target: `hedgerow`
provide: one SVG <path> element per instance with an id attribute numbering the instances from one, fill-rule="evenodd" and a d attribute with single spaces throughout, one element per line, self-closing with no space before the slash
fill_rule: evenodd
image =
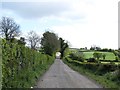
<path id="1" fill-rule="evenodd" d="M 31 48 L 24 46 L 26 45 L 21 45 L 16 42 L 12 42 L 12 43 L 3 39 L 2 42 L 2 88 L 29 88 L 34 85 L 36 81 L 39 77 L 39 76 L 43 74 L 49 66 L 53 63 L 54 59 L 53 57 L 43 54 L 42 54 L 39 52 L 35 50 L 29 49 Z"/>
<path id="2" fill-rule="evenodd" d="M 107 64 L 107 63 L 102 64 L 104 63 L 101 63 L 97 62 L 99 63 L 91 62 L 81 62 L 74 60 L 70 59 L 72 58 L 66 57 L 63 59 L 64 63 L 65 63 L 73 69 L 81 73 L 81 74 L 86 75 L 91 78 L 95 80 L 103 86 L 103 87 L 108 88 L 118 88 L 119 90 L 120 82 L 120 67 L 119 63 L 117 66 L 115 63 L 111 63 Z"/>

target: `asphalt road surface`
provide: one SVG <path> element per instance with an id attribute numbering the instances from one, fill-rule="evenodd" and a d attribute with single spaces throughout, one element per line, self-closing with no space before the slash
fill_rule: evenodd
<path id="1" fill-rule="evenodd" d="M 56 59 L 54 63 L 49 69 L 40 79 L 35 87 L 36 88 L 101 88 L 101 86 L 95 83 L 95 82 L 80 74 L 70 68 L 65 64 L 61 61 L 63 60 L 57 59 Z"/>

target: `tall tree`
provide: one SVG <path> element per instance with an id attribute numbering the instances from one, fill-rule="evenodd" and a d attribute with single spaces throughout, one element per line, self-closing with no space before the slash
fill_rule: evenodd
<path id="1" fill-rule="evenodd" d="M 19 31 L 20 26 L 17 24 L 16 23 L 12 18 L 6 17 L 2 17 L 2 20 L 0 22 L 0 34 L 4 35 L 2 36 L 6 38 L 6 40 L 9 40 L 15 37 L 20 35 L 20 29 Z"/>
<path id="2" fill-rule="evenodd" d="M 40 43 L 40 38 L 34 31 L 30 31 L 28 34 L 28 40 L 32 49 L 37 49 L 37 48 Z"/>
<path id="3" fill-rule="evenodd" d="M 64 42 L 66 41 L 61 38 L 59 38 L 60 45 L 60 49 L 61 57 L 62 59 L 64 57 L 64 53 L 66 49 L 66 48 L 70 47 L 68 45 L 68 43 Z"/>
<path id="4" fill-rule="evenodd" d="M 59 48 L 59 43 L 58 36 L 54 33 L 47 31 L 43 34 L 43 37 L 41 39 L 41 46 L 43 49 L 44 53 L 45 53 L 52 56 L 54 53 L 55 55 L 55 53 Z"/>

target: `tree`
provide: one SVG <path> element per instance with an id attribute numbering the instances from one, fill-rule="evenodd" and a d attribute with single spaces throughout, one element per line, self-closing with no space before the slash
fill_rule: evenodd
<path id="1" fill-rule="evenodd" d="M 102 57 L 102 53 L 98 52 L 94 52 L 93 54 L 94 58 L 97 58 L 97 60 L 100 60 L 98 59 Z"/>
<path id="2" fill-rule="evenodd" d="M 83 48 L 86 50 L 87 50 L 87 47 Z"/>
<path id="3" fill-rule="evenodd" d="M 55 53 L 59 48 L 59 43 L 58 36 L 55 34 L 51 32 L 47 31 L 43 34 L 43 37 L 41 39 L 41 46 L 45 54 L 51 55 L 51 57 L 54 53 L 55 55 Z"/>
<path id="4" fill-rule="evenodd" d="M 37 49 L 37 47 L 40 43 L 40 38 L 34 31 L 30 31 L 28 34 L 28 40 L 32 49 Z"/>
<path id="5" fill-rule="evenodd" d="M 101 51 L 108 52 L 108 48 L 104 48 L 102 49 L 101 50 Z"/>
<path id="6" fill-rule="evenodd" d="M 68 44 L 65 42 L 66 41 L 61 38 L 59 38 L 60 44 L 60 49 L 61 57 L 62 59 L 64 57 L 64 53 L 67 47 L 68 48 L 69 47 Z"/>
<path id="7" fill-rule="evenodd" d="M 95 47 L 91 46 L 90 50 L 95 50 Z"/>
<path id="8" fill-rule="evenodd" d="M 19 31 L 20 26 L 17 24 L 16 23 L 12 18 L 6 17 L 2 17 L 2 20 L 0 22 L 0 34 L 3 35 L 4 38 L 5 36 L 6 40 L 9 40 L 20 35 L 20 29 Z"/>
<path id="9" fill-rule="evenodd" d="M 100 47 L 96 47 L 96 51 L 97 49 L 98 51 L 102 49 Z"/>
<path id="10" fill-rule="evenodd" d="M 103 60 L 105 60 L 106 56 L 106 54 L 102 54 Z"/>
<path id="11" fill-rule="evenodd" d="M 21 45 L 25 45 L 26 44 L 25 39 L 24 37 L 20 37 L 20 40 L 18 40 L 18 44 Z"/>

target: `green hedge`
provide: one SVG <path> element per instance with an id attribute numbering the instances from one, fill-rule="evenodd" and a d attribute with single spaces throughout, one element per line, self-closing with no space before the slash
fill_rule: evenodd
<path id="1" fill-rule="evenodd" d="M 67 57 L 66 56 L 65 60 L 70 63 L 74 64 L 76 66 L 83 67 L 81 68 L 87 69 L 91 71 L 96 74 L 103 75 L 106 73 L 110 72 L 114 72 L 115 70 L 120 69 L 120 65 L 116 65 L 115 63 L 103 63 L 105 64 L 101 63 L 89 62 L 81 62 L 74 60 L 71 59 Z"/>
<path id="2" fill-rule="evenodd" d="M 36 81 L 39 77 L 39 76 L 43 74 L 54 61 L 54 58 L 50 56 L 43 54 L 41 54 L 41 53 L 24 46 L 25 45 L 20 45 L 16 42 L 12 43 L 8 42 L 7 41 L 3 39 L 2 42 L 2 87 L 4 88 L 8 88 L 12 87 L 17 88 L 21 88 L 26 87 L 24 88 L 29 88 L 34 85 Z"/>
<path id="3" fill-rule="evenodd" d="M 1 90 L 2 86 L 2 48 L 1 47 L 2 39 L 0 37 L 0 90 Z"/>
<path id="4" fill-rule="evenodd" d="M 117 65 L 113 63 L 107 64 L 88 62 L 81 62 L 73 60 L 67 57 L 66 57 L 63 59 L 64 63 L 65 63 L 73 69 L 85 75 L 86 75 L 91 78 L 95 80 L 102 85 L 104 86 L 102 87 L 111 88 L 119 88 L 120 84 L 120 65 Z"/>

